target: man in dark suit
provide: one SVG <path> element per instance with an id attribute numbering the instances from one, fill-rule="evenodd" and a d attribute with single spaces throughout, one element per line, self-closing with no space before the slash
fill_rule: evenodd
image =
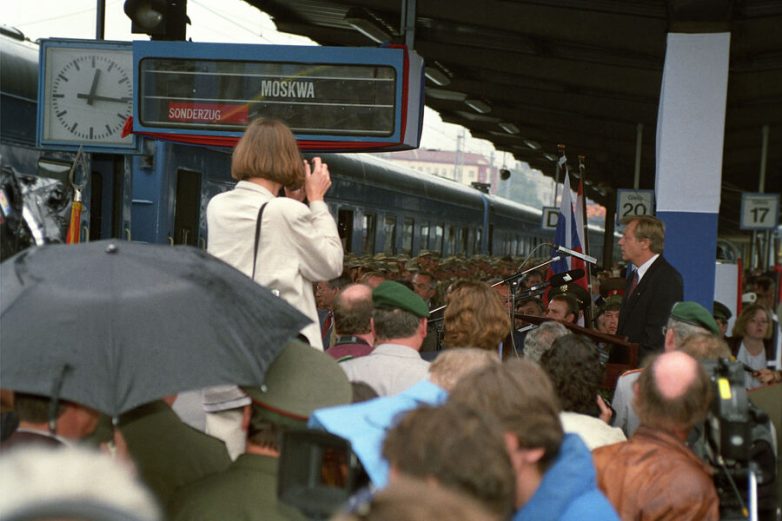
<path id="1" fill-rule="evenodd" d="M 639 361 L 651 354 L 662 352 L 664 343 L 663 326 L 665 326 L 673 305 L 683 299 L 683 285 L 682 278 L 678 271 L 666 261 L 662 255 L 664 240 L 664 225 L 660 220 L 649 216 L 635 216 L 623 221 L 625 225 L 623 236 L 619 242 L 623 258 L 633 264 L 634 269 L 629 275 L 622 302 L 617 335 L 628 337 L 630 341 L 640 344 Z"/>

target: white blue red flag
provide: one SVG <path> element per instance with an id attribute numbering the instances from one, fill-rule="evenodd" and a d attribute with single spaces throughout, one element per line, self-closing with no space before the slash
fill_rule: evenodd
<path id="1" fill-rule="evenodd" d="M 583 218 L 578 218 L 573 204 L 569 178 L 569 174 L 566 170 L 560 207 L 554 240 L 554 244 L 582 253 L 583 249 L 582 242 L 583 232 L 582 228 Z M 560 260 L 551 264 L 547 275 L 547 279 L 556 274 L 575 269 L 585 269 L 585 261 L 557 252 L 555 248 L 552 252 L 552 256 L 560 256 Z M 586 280 L 584 276 L 575 282 L 586 289 Z M 579 204 L 584 205 L 583 201 Z"/>

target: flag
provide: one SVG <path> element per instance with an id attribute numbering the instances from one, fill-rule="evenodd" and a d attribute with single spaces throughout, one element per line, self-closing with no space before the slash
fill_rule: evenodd
<path id="1" fill-rule="evenodd" d="M 569 173 L 566 170 L 560 207 L 554 240 L 554 244 L 565 247 L 578 252 L 582 252 L 582 244 L 579 235 L 576 213 L 573 206 L 569 177 Z M 554 249 L 551 256 L 561 256 L 560 260 L 551 264 L 547 274 L 547 279 L 556 274 L 575 269 L 584 269 L 584 261 L 561 254 Z M 581 278 L 577 283 L 586 289 L 585 279 Z M 545 298 L 548 302 L 549 295 L 547 290 Z"/>
<path id="2" fill-rule="evenodd" d="M 585 203 L 583 177 L 579 181 L 575 209 L 576 232 L 578 236 L 578 243 L 580 247 L 577 251 L 584 253 L 588 244 L 585 239 L 585 235 L 587 231 L 585 220 L 586 213 L 585 210 Z M 585 277 L 578 280 L 576 283 L 588 291 L 588 279 L 589 274 L 588 267 L 582 259 L 571 258 L 571 269 L 583 269 L 585 272 Z"/>

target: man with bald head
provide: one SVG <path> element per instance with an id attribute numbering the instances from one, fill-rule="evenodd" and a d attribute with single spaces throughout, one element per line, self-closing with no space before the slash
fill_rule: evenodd
<path id="1" fill-rule="evenodd" d="M 719 500 L 708 468 L 685 444 L 689 431 L 704 420 L 712 397 L 709 378 L 696 359 L 681 351 L 671 351 L 653 358 L 643 371 L 636 386 L 636 409 L 642 425 L 628 441 L 601 447 L 592 452 L 598 478 L 598 485 L 616 509 L 622 519 L 694 521 L 719 519 Z"/>
<path id="2" fill-rule="evenodd" d="M 325 352 L 340 362 L 367 355 L 372 351 L 375 336 L 372 324 L 373 305 L 372 300 L 372 289 L 368 284 L 349 284 L 336 295 L 333 303 L 334 329 L 336 336 L 334 344 Z"/>

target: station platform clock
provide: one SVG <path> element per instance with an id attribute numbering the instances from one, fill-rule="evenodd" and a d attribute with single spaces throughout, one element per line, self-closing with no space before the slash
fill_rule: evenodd
<path id="1" fill-rule="evenodd" d="M 39 145 L 45 148 L 74 149 L 81 147 L 88 151 L 125 151 L 136 148 L 136 140 L 133 135 L 122 137 L 122 130 L 128 117 L 132 115 L 133 97 L 133 71 L 132 48 L 129 42 L 63 39 L 46 39 L 41 42 L 40 54 L 38 134 Z"/>

